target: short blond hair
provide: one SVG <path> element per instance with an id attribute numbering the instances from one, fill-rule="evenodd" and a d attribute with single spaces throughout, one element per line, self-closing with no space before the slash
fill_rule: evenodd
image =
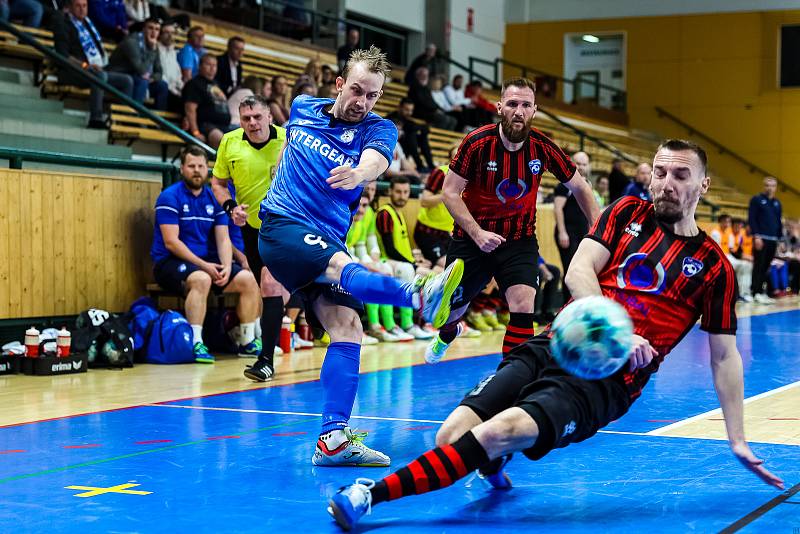
<path id="1" fill-rule="evenodd" d="M 350 72 L 356 64 L 363 63 L 366 69 L 371 73 L 382 74 L 385 81 L 391 72 L 391 68 L 386 55 L 378 47 L 371 45 L 368 50 L 360 49 L 354 50 L 350 55 L 343 69 L 341 76 L 346 80 Z"/>

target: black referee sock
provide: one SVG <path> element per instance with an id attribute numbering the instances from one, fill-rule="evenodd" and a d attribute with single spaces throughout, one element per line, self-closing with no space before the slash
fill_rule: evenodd
<path id="1" fill-rule="evenodd" d="M 260 319 L 260 323 L 262 332 L 262 352 L 259 358 L 272 364 L 273 358 L 274 350 L 279 341 L 280 332 L 284 311 L 283 297 L 277 296 L 275 297 L 262 297 L 262 314 Z"/>
<path id="2" fill-rule="evenodd" d="M 372 505 L 410 495 L 416 495 L 447 487 L 489 461 L 486 451 L 470 430 L 453 444 L 430 450 L 406 466 L 378 482 L 371 490 L 372 498 Z"/>
<path id="3" fill-rule="evenodd" d="M 510 350 L 527 340 L 534 335 L 534 330 L 533 326 L 534 318 L 534 314 L 530 313 L 510 312 L 510 321 L 507 327 L 503 340 L 503 345 L 502 349 L 503 357 L 507 355 Z"/>

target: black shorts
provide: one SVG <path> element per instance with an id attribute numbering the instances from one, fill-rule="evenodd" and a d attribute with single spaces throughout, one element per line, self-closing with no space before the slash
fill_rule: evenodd
<path id="1" fill-rule="evenodd" d="M 181 295 L 185 294 L 185 288 L 184 283 L 190 274 L 201 269 L 196 265 L 173 256 L 170 256 L 159 261 L 154 267 L 154 276 L 156 281 L 164 290 Z M 230 276 L 227 284 L 223 286 L 212 284 L 212 291 L 216 294 L 221 294 L 225 289 L 243 269 L 238 263 L 233 262 Z M 219 262 L 215 258 L 206 261 Z"/>
<path id="2" fill-rule="evenodd" d="M 258 247 L 259 237 L 259 231 L 248 224 L 245 224 L 241 229 L 242 236 L 245 248 L 244 252 L 251 270 L 254 274 L 259 285 L 261 281 L 261 270 L 264 265 L 260 256 Z"/>
<path id="3" fill-rule="evenodd" d="M 421 251 L 424 258 L 428 260 L 434 265 L 441 258 L 446 256 L 450 244 L 451 238 L 449 234 L 445 232 L 440 233 L 437 231 L 433 232 L 419 231 L 421 223 L 417 223 L 414 233 L 414 240 L 416 244 Z"/>
<path id="4" fill-rule="evenodd" d="M 529 459 L 538 460 L 555 448 L 562 448 L 589 438 L 611 422 L 618 419 L 627 412 L 636 396 L 624 385 L 624 369 L 608 378 L 600 380 L 587 380 L 576 377 L 561 369 L 551 356 L 548 337 L 539 335 L 514 348 L 500 364 L 495 374 L 481 381 L 462 400 L 461 405 L 469 407 L 484 421 L 511 407 L 518 407 L 526 411 L 538 425 L 539 435 L 537 442 L 523 452 Z"/>
<path id="5" fill-rule="evenodd" d="M 490 253 L 482 252 L 471 238 L 452 239 L 447 254 L 447 266 L 458 258 L 464 260 L 464 272 L 461 284 L 454 294 L 451 306 L 455 309 L 469 304 L 475 296 L 479 294 L 493 278 L 497 281 L 501 295 L 505 295 L 506 290 L 513 285 L 526 285 L 538 289 L 538 243 L 535 237 L 524 240 L 508 241 Z"/>

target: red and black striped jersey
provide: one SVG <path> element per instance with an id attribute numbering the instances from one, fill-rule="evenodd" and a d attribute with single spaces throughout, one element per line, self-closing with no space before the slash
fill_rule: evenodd
<path id="1" fill-rule="evenodd" d="M 425 190 L 427 190 L 434 194 L 438 194 L 442 191 L 445 174 L 441 168 L 435 168 L 430 174 L 426 182 L 425 186 Z"/>
<path id="2" fill-rule="evenodd" d="M 465 136 L 449 168 L 467 181 L 462 197 L 470 213 L 483 230 L 491 231 L 511 240 L 529 238 L 535 236 L 535 223 L 537 194 L 543 172 L 549 171 L 562 183 L 568 182 L 575 173 L 576 167 L 567 155 L 550 139 L 536 129 L 532 129 L 522 148 L 514 153 L 505 149 L 499 133 L 500 125 L 488 125 L 477 129 Z M 453 238 L 464 238 L 467 234 L 456 224 L 453 233 Z"/>
<path id="3" fill-rule="evenodd" d="M 656 221 L 652 203 L 629 196 L 620 199 L 604 210 L 586 236 L 600 243 L 611 252 L 610 260 L 598 275 L 602 293 L 624 305 L 633 322 L 635 333 L 648 340 L 659 353 L 659 363 L 701 318 L 701 329 L 713 334 L 735 334 L 737 326 L 735 307 L 737 296 L 736 277 L 732 266 L 718 245 L 703 230 L 697 235 L 689 237 L 676 235 Z"/>

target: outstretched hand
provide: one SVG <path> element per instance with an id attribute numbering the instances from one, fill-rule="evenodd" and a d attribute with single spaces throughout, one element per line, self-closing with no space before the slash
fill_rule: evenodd
<path id="1" fill-rule="evenodd" d="M 764 460 L 757 458 L 751 450 L 746 442 L 742 442 L 731 445 L 732 452 L 743 465 L 766 483 L 779 489 L 784 491 L 784 481 L 772 473 L 763 466 Z"/>

